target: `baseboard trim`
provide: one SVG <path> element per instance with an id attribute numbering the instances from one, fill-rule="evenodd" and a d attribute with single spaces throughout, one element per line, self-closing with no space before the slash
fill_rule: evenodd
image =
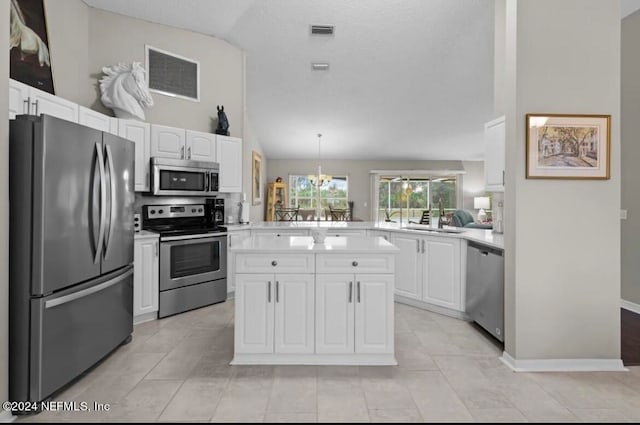
<path id="1" fill-rule="evenodd" d="M 0 411 L 0 423 L 8 423 L 13 422 L 16 420 L 16 416 L 12 415 L 13 414 L 9 411 Z"/>
<path id="2" fill-rule="evenodd" d="M 136 316 L 134 316 L 134 325 L 137 325 L 146 322 L 154 320 L 157 320 L 158 316 L 158 312 L 156 311 L 157 312 L 152 312 L 146 313 Z"/>
<path id="3" fill-rule="evenodd" d="M 401 295 L 395 294 L 394 298 L 396 302 L 425 310 L 444 315 L 458 319 L 465 320 L 469 321 L 471 319 L 463 312 L 454 310 L 444 307 L 438 306 L 421 301 L 405 297 Z"/>
<path id="4" fill-rule="evenodd" d="M 629 371 L 624 366 L 622 360 L 616 359 L 534 359 L 516 360 L 505 351 L 499 359 L 515 372 L 585 372 L 608 371 Z"/>
<path id="5" fill-rule="evenodd" d="M 621 302 L 621 308 L 631 311 L 635 313 L 640 314 L 640 304 L 634 303 L 633 302 L 622 299 Z"/>

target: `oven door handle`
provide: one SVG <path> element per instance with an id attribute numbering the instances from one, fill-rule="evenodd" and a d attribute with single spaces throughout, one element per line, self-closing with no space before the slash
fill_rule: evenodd
<path id="1" fill-rule="evenodd" d="M 159 239 L 163 242 L 178 241 L 193 239 L 206 239 L 204 238 L 214 239 L 219 238 L 223 236 L 227 236 L 227 232 L 223 233 L 209 234 L 196 234 L 190 235 L 172 236 L 168 236 L 162 237 Z"/>

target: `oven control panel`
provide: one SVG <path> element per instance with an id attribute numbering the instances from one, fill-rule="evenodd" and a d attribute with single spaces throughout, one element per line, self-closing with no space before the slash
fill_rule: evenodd
<path id="1" fill-rule="evenodd" d="M 205 206 L 200 204 L 201 205 L 149 205 L 144 207 L 145 214 L 147 219 L 174 218 L 197 217 L 203 217 L 205 214 Z"/>

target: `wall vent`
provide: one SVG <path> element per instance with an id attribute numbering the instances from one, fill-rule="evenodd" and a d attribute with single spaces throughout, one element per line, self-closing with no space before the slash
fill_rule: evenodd
<path id="1" fill-rule="evenodd" d="M 328 36 L 334 35 L 334 30 L 336 28 L 332 25 L 311 25 L 311 35 L 315 35 Z"/>
<path id="2" fill-rule="evenodd" d="M 200 66 L 199 62 L 165 51 L 146 45 L 146 64 L 148 83 L 150 91 L 171 96 L 195 101 L 199 101 L 200 77 Z"/>

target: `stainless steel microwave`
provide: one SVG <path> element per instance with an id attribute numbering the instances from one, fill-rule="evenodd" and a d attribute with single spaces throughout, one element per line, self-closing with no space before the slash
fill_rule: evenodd
<path id="1" fill-rule="evenodd" d="M 156 157 L 151 157 L 151 194 L 156 195 L 183 196 L 208 196 L 217 195 L 218 191 L 219 164 L 215 162 L 207 162 L 177 159 L 172 159 Z"/>

